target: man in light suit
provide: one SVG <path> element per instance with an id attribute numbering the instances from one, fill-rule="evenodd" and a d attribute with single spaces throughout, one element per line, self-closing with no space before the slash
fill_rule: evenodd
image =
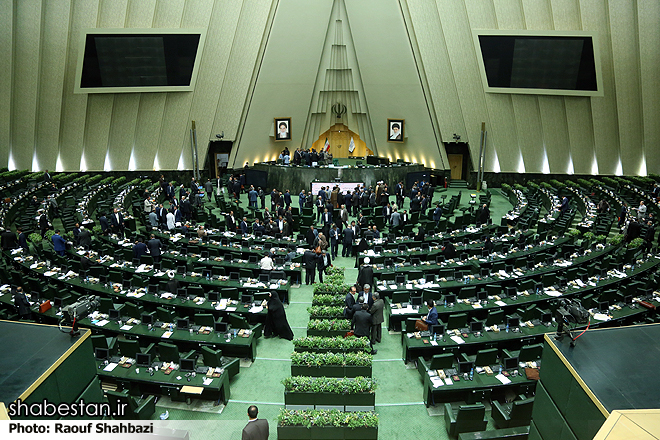
<path id="1" fill-rule="evenodd" d="M 337 224 L 339 228 L 339 229 L 340 234 L 343 229 L 348 226 L 348 210 L 347 210 L 345 205 L 343 204 L 341 205 L 340 216 L 340 220 Z"/>
<path id="2" fill-rule="evenodd" d="M 401 223 L 401 217 L 399 213 L 398 214 L 397 209 L 394 209 L 390 217 L 390 221 L 392 228 L 399 228 L 399 227 Z"/>
<path id="3" fill-rule="evenodd" d="M 242 432 L 242 440 L 267 440 L 269 436 L 269 427 L 267 419 L 258 419 L 258 409 L 255 405 L 251 405 L 248 409 L 249 422 L 244 428 Z"/>

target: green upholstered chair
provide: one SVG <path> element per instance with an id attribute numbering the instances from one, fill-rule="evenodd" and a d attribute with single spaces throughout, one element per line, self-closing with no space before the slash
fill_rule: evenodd
<path id="1" fill-rule="evenodd" d="M 174 362 L 178 363 L 181 356 L 178 349 L 177 345 L 161 342 L 159 342 L 157 346 L 158 346 L 158 357 L 161 362 Z"/>
<path id="2" fill-rule="evenodd" d="M 450 437 L 456 437 L 459 433 L 479 431 L 485 431 L 487 424 L 487 419 L 485 413 L 485 407 L 483 404 L 461 405 L 456 412 L 452 408 L 450 403 L 445 403 L 445 423 L 447 431 Z"/>
<path id="3" fill-rule="evenodd" d="M 213 315 L 211 314 L 196 314 L 193 318 L 195 325 L 203 326 L 207 326 L 212 328 L 214 327 L 215 319 Z"/>
<path id="4" fill-rule="evenodd" d="M 106 393 L 111 410 L 117 419 L 138 420 L 143 420 L 150 419 L 155 411 L 155 396 L 149 396 L 145 399 L 139 400 L 134 397 L 129 395 L 127 390 L 119 392 L 113 391 L 107 391 Z M 120 416 L 117 414 L 123 414 Z"/>
<path id="5" fill-rule="evenodd" d="M 168 323 L 173 323 L 175 320 L 175 313 L 172 311 L 162 307 L 157 307 L 156 310 L 156 317 L 158 321 L 160 321 Z"/>
<path id="6" fill-rule="evenodd" d="M 203 358 L 203 365 L 211 367 L 223 367 L 229 373 L 229 379 L 240 373 L 240 361 L 238 358 L 224 357 L 222 354 L 222 350 L 215 350 L 207 346 L 201 346 L 201 350 Z"/>
<path id="7" fill-rule="evenodd" d="M 497 401 L 493 401 L 492 411 L 491 415 L 494 421 L 496 428 L 505 428 L 523 426 L 529 425 L 531 418 L 534 400 L 534 398 L 527 398 L 529 399 L 515 401 L 508 404 L 501 404 Z"/>
<path id="8" fill-rule="evenodd" d="M 462 355 L 465 361 L 474 361 L 475 365 L 480 367 L 493 365 L 497 364 L 498 356 L 498 349 L 496 348 L 489 349 L 479 350 L 475 356 L 469 356 L 464 353 Z"/>

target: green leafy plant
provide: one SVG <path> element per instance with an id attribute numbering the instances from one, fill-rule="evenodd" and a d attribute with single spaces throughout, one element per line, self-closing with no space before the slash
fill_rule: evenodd
<path id="1" fill-rule="evenodd" d="M 555 179 L 553 179 L 548 182 L 555 188 L 555 189 L 560 190 L 565 188 L 566 186 L 565 184 Z"/>
<path id="2" fill-rule="evenodd" d="M 102 233 L 102 229 L 100 225 L 96 225 L 92 227 L 92 231 L 94 235 L 101 235 Z"/>
<path id="3" fill-rule="evenodd" d="M 549 190 L 553 190 L 554 188 L 550 183 L 546 182 L 541 182 L 540 185 L 541 187 Z"/>
<path id="4" fill-rule="evenodd" d="M 102 185 L 104 185 L 112 183 L 114 181 L 114 177 L 112 176 L 108 176 L 110 177 L 103 178 L 99 183 Z"/>
<path id="5" fill-rule="evenodd" d="M 591 181 L 584 179 L 577 179 L 577 183 L 582 187 L 586 189 L 588 189 L 592 187 L 593 185 L 593 181 Z"/>
<path id="6" fill-rule="evenodd" d="M 537 190 L 539 189 L 539 185 L 536 183 L 532 181 L 528 181 L 526 185 L 528 188 Z"/>
<path id="7" fill-rule="evenodd" d="M 605 184 L 606 185 L 613 188 L 618 188 L 619 184 L 620 183 L 616 180 L 612 178 L 606 176 L 601 178 L 602 180 Z"/>
<path id="8" fill-rule="evenodd" d="M 606 236 L 601 234 L 602 235 L 599 235 L 595 237 L 598 242 L 604 242 L 606 238 Z"/>
<path id="9" fill-rule="evenodd" d="M 630 249 L 635 249 L 641 247 L 643 244 L 644 246 L 645 241 L 643 238 L 639 237 L 638 237 L 629 242 L 627 246 L 629 250 Z"/>
<path id="10" fill-rule="evenodd" d="M 308 313 L 309 313 L 311 318 L 320 317 L 340 318 L 343 317 L 343 307 L 339 306 L 314 306 L 307 308 Z"/>
<path id="11" fill-rule="evenodd" d="M 292 365 L 299 366 L 317 367 L 325 365 L 338 365 L 361 366 L 368 367 L 372 366 L 373 359 L 373 355 L 363 352 L 336 353 L 332 352 L 325 353 L 303 352 L 293 352 L 291 356 Z"/>
<path id="12" fill-rule="evenodd" d="M 581 233 L 578 229 L 573 228 L 569 228 L 566 233 L 566 235 L 573 237 L 578 237 L 582 234 Z"/>
<path id="13" fill-rule="evenodd" d="M 326 294 L 337 295 L 341 295 L 345 296 L 350 290 L 350 286 L 346 284 L 343 284 L 343 281 L 339 283 L 326 282 L 317 284 L 314 285 L 314 294 L 321 293 Z"/>
<path id="14" fill-rule="evenodd" d="M 281 409 L 277 419 L 278 421 L 278 426 L 299 426 L 309 428 L 312 426 L 327 427 L 333 426 L 338 427 L 344 426 L 352 429 L 359 428 L 373 428 L 378 427 L 379 420 L 377 413 L 364 411 L 352 412 L 344 412 L 337 410 L 301 410 Z"/>
<path id="15" fill-rule="evenodd" d="M 513 188 L 520 191 L 523 191 L 525 188 L 521 185 L 517 183 L 513 185 Z"/>
<path id="16" fill-rule="evenodd" d="M 43 239 L 40 233 L 32 233 L 28 235 L 28 237 L 29 241 L 36 244 L 36 243 L 40 243 Z"/>
<path id="17" fill-rule="evenodd" d="M 579 186 L 576 183 L 570 180 L 565 180 L 563 184 L 569 187 L 576 188 Z"/>
<path id="18" fill-rule="evenodd" d="M 345 350 L 366 350 L 370 349 L 369 339 L 365 337 L 351 337 L 345 338 L 313 336 L 308 336 L 306 337 L 298 338 L 293 340 L 294 347 L 301 349 L 307 349 L 311 350 L 316 349 Z"/>
<path id="19" fill-rule="evenodd" d="M 583 239 L 591 241 L 593 241 L 595 237 L 595 235 L 593 232 L 589 231 L 583 234 Z"/>
<path id="20" fill-rule="evenodd" d="M 623 241 L 624 235 L 622 234 L 617 234 L 610 238 L 609 243 L 612 245 L 618 245 L 622 243 Z"/>
<path id="21" fill-rule="evenodd" d="M 293 376 L 281 380 L 286 392 L 303 392 L 326 393 L 347 394 L 374 393 L 377 388 L 377 383 L 375 379 L 358 376 L 354 378 L 336 378 L 320 377 L 298 376 Z"/>
<path id="22" fill-rule="evenodd" d="M 502 183 L 501 185 L 501 189 L 505 192 L 511 192 L 512 188 L 511 186 L 505 183 Z"/>
<path id="23" fill-rule="evenodd" d="M 323 320 L 309 320 L 307 327 L 308 330 L 331 331 L 346 331 L 350 330 L 351 326 L 351 321 L 343 319 L 339 320 L 325 319 Z"/>
<path id="24" fill-rule="evenodd" d="M 313 296 L 312 303 L 313 306 L 342 306 L 345 301 L 345 296 L 338 295 L 324 294 L 318 294 Z"/>
<path id="25" fill-rule="evenodd" d="M 52 242 L 52 237 L 55 233 L 55 231 L 51 229 L 52 230 L 47 230 L 45 234 L 45 238 L 47 241 Z"/>

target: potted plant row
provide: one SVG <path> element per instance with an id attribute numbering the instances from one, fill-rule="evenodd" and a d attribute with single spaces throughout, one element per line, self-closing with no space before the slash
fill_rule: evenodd
<path id="1" fill-rule="evenodd" d="M 330 353 L 294 352 L 291 356 L 291 376 L 306 376 L 345 377 L 352 378 L 361 376 L 366 377 L 371 377 L 373 356 L 365 352 Z"/>
<path id="2" fill-rule="evenodd" d="M 322 294 L 318 294 L 313 296 L 312 302 L 312 306 L 342 306 L 343 309 L 345 302 L 345 296 L 340 295 Z"/>
<path id="3" fill-rule="evenodd" d="M 335 410 L 292 410 L 282 409 L 278 417 L 277 432 L 279 440 L 310 439 L 344 439 L 351 440 L 355 439 L 374 440 L 378 438 L 378 415 L 373 412 L 352 412 L 346 413 Z"/>
<path id="4" fill-rule="evenodd" d="M 307 336 L 320 336 L 335 337 L 344 336 L 351 328 L 351 322 L 346 319 L 313 319 L 308 322 L 307 329 Z"/>
<path id="5" fill-rule="evenodd" d="M 298 338 L 293 340 L 294 350 L 297 352 L 315 352 L 319 353 L 332 352 L 348 352 L 371 351 L 368 338 L 364 337 L 350 337 L 346 338 L 340 337 L 307 336 L 307 337 Z"/>
<path id="6" fill-rule="evenodd" d="M 285 388 L 285 405 L 307 405 L 362 406 L 373 407 L 375 403 L 375 391 L 377 387 L 375 379 L 358 376 L 354 378 L 317 377 L 303 376 L 293 376 L 284 379 L 282 383 Z"/>
<path id="7" fill-rule="evenodd" d="M 310 319 L 330 319 L 343 318 L 344 306 L 332 306 L 320 305 L 318 306 L 314 306 L 308 307 L 307 311 L 310 315 Z"/>

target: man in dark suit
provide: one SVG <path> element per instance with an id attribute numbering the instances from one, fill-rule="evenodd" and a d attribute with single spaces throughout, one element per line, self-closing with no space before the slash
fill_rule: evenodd
<path id="1" fill-rule="evenodd" d="M 325 208 L 325 204 L 323 201 L 322 196 L 321 198 L 320 194 L 315 202 L 315 205 L 317 209 L 317 217 L 316 222 L 319 223 L 321 219 L 321 217 Z"/>
<path id="2" fill-rule="evenodd" d="M 370 337 L 370 334 L 373 320 L 372 316 L 369 312 L 369 307 L 366 303 L 362 305 L 361 309 L 355 312 L 352 319 L 352 325 L 353 331 L 355 336 L 360 337 Z M 376 354 L 377 350 L 372 347 L 371 354 Z"/>
<path id="3" fill-rule="evenodd" d="M 39 226 L 42 237 L 44 237 L 47 230 L 48 230 L 49 226 L 49 222 L 44 210 L 40 210 L 39 222 Z"/>
<path id="4" fill-rule="evenodd" d="M 191 220 L 192 216 L 192 206 L 188 198 L 184 197 L 183 196 L 181 203 L 181 212 L 183 216 L 186 220 Z"/>
<path id="5" fill-rule="evenodd" d="M 267 420 L 263 419 L 257 419 L 258 409 L 255 405 L 251 405 L 248 409 L 249 422 L 244 428 L 242 432 L 242 440 L 267 440 L 269 436 L 269 426 Z"/>
<path id="6" fill-rule="evenodd" d="M 72 230 L 74 237 L 74 245 L 77 246 L 79 245 L 79 241 L 80 227 L 79 223 L 75 223 L 74 227 Z"/>
<path id="7" fill-rule="evenodd" d="M 143 255 L 147 253 L 147 247 L 142 238 L 140 237 L 133 247 L 133 257 L 138 259 Z"/>
<path id="8" fill-rule="evenodd" d="M 51 182 L 51 176 L 49 172 L 50 171 L 46 169 L 44 173 L 44 182 Z"/>
<path id="9" fill-rule="evenodd" d="M 352 221 L 350 227 L 344 229 L 342 233 L 343 234 L 342 247 L 342 257 L 351 257 L 352 251 L 353 241 L 355 237 L 355 231 L 356 227 L 355 225 L 355 221 Z"/>
<path id="10" fill-rule="evenodd" d="M 8 250 L 16 248 L 17 244 L 16 234 L 8 229 L 3 231 L 0 237 L 1 246 L 3 250 Z"/>
<path id="11" fill-rule="evenodd" d="M 383 206 L 382 211 L 382 217 L 383 215 L 385 221 L 387 222 L 390 218 L 393 211 L 392 212 L 392 208 L 389 202 L 387 204 Z"/>
<path id="12" fill-rule="evenodd" d="M 147 248 L 148 246 L 149 251 L 155 262 L 160 262 L 161 258 L 161 249 L 162 245 L 159 239 L 156 238 L 154 234 L 150 234 L 150 239 L 147 243 Z"/>
<path id="13" fill-rule="evenodd" d="M 66 242 L 63 237 L 60 236 L 60 230 L 56 230 L 55 233 L 51 238 L 52 242 L 53 242 L 54 250 L 58 255 L 63 256 L 65 255 L 66 247 Z"/>
<path id="14" fill-rule="evenodd" d="M 292 202 L 290 191 L 290 190 L 287 189 L 283 195 L 284 205 L 285 203 L 285 209 L 288 209 Z"/>
<path id="15" fill-rule="evenodd" d="M 376 343 L 380 343 L 382 338 L 382 324 L 384 321 L 383 313 L 384 307 L 384 303 L 377 292 L 372 292 L 373 305 L 370 307 L 369 312 L 372 316 L 371 341 L 372 346 Z"/>
<path id="16" fill-rule="evenodd" d="M 83 226 L 80 226 L 80 232 L 78 236 L 78 245 L 83 247 L 83 248 L 87 250 L 90 249 L 91 245 L 91 235 L 88 229 Z"/>
<path id="17" fill-rule="evenodd" d="M 237 226 L 236 220 L 234 216 L 234 212 L 230 211 L 229 215 L 227 215 L 225 219 L 226 223 L 226 230 L 230 232 L 236 232 L 236 224 Z"/>
<path id="18" fill-rule="evenodd" d="M 357 284 L 360 286 L 364 286 L 366 284 L 373 285 L 373 268 L 370 262 L 370 258 L 365 256 L 364 260 L 363 265 L 360 267 L 357 280 Z"/>
<path id="19" fill-rule="evenodd" d="M 404 198 L 404 192 L 405 190 L 402 182 L 399 182 L 395 187 L 395 189 L 396 203 L 399 208 L 403 208 Z"/>
<path id="20" fill-rule="evenodd" d="M 247 218 L 245 216 L 240 224 L 240 226 L 242 235 L 247 235 L 249 231 L 249 227 L 247 222 Z"/>
<path id="21" fill-rule="evenodd" d="M 118 208 L 114 208 L 113 213 L 110 218 L 111 227 L 114 233 L 116 233 L 121 236 L 123 236 L 124 226 L 125 228 L 123 215 L 119 212 Z"/>
<path id="22" fill-rule="evenodd" d="M 435 227 L 437 228 L 442 215 L 442 208 L 439 203 L 437 203 L 433 213 L 433 220 L 435 223 Z"/>
<path id="23" fill-rule="evenodd" d="M 303 263 L 305 267 L 306 275 L 306 285 L 314 284 L 315 282 L 316 267 L 318 262 L 318 254 L 313 250 L 306 250 L 303 256 Z"/>
<path id="24" fill-rule="evenodd" d="M 24 251 L 28 251 L 27 237 L 25 233 L 23 232 L 21 226 L 17 228 L 18 237 L 18 241 L 19 247 L 21 247 Z"/>
<path id="25" fill-rule="evenodd" d="M 648 221 L 647 226 L 646 233 L 645 231 L 644 238 L 645 242 L 644 247 L 645 251 L 650 251 L 655 234 L 655 226 L 654 226 L 652 221 Z"/>
<path id="26" fill-rule="evenodd" d="M 345 306 L 343 314 L 345 318 L 352 319 L 355 312 L 356 298 L 357 290 L 355 286 L 351 286 L 349 291 L 346 295 L 345 300 Z"/>
<path id="27" fill-rule="evenodd" d="M 31 311 L 29 302 L 26 297 L 22 287 L 18 285 L 15 289 L 13 293 L 14 300 L 14 304 L 20 317 L 23 319 L 29 319 L 31 316 Z"/>
<path id="28" fill-rule="evenodd" d="M 310 227 L 305 236 L 307 244 L 311 247 L 315 241 L 317 236 L 318 236 L 318 232 L 314 227 L 314 225 L 310 225 Z"/>
<path id="29" fill-rule="evenodd" d="M 205 190 L 209 203 L 212 199 L 213 185 L 209 178 L 207 180 L 204 186 L 205 188 Z"/>

